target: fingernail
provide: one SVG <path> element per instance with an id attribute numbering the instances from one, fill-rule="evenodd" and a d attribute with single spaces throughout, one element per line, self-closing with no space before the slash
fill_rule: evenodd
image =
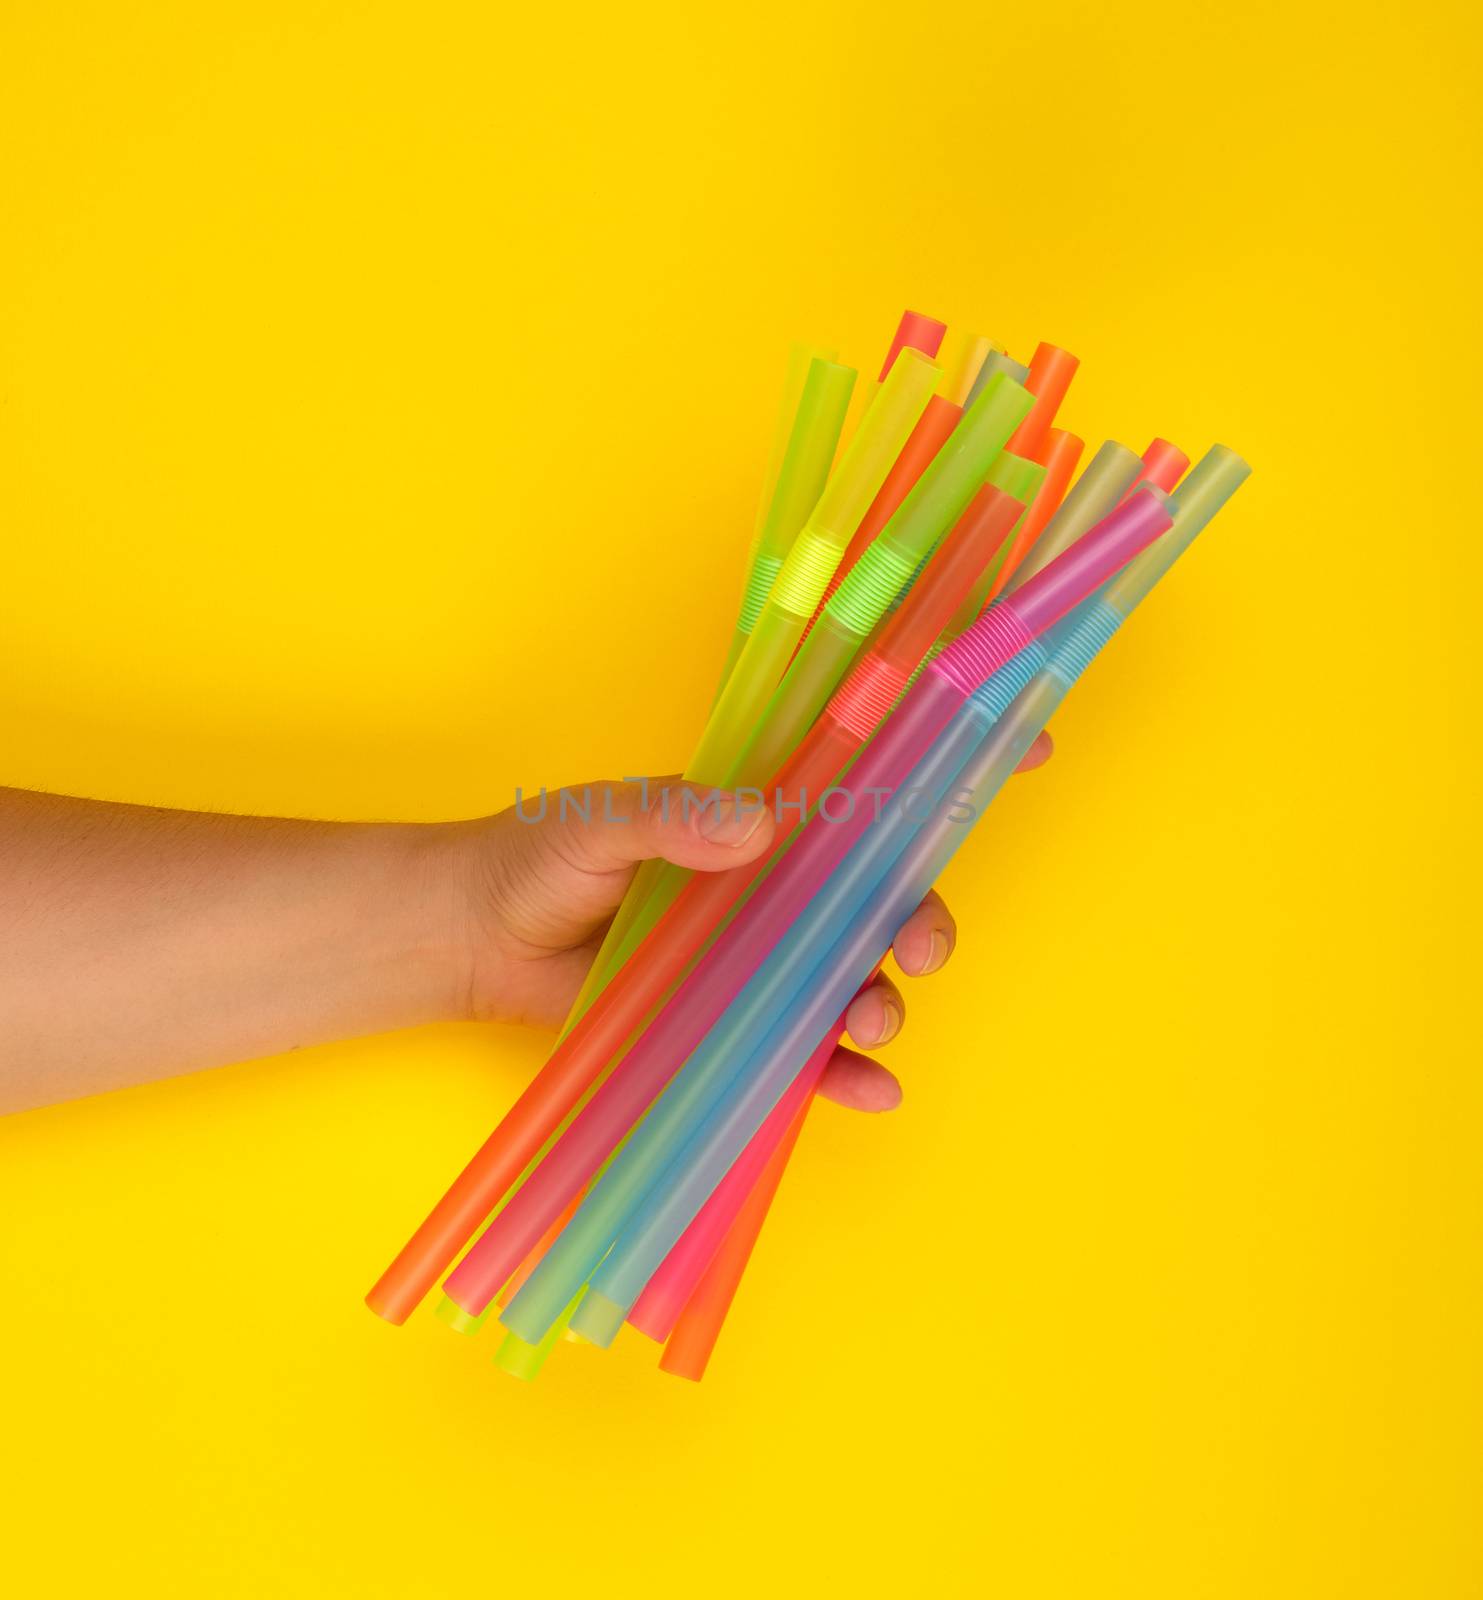
<path id="1" fill-rule="evenodd" d="M 873 1042 L 877 1045 L 884 1045 L 896 1036 L 903 1024 L 903 1014 L 898 1004 L 893 997 L 884 994 L 881 999 L 882 1013 L 882 1024 L 878 1036 Z"/>
<path id="2" fill-rule="evenodd" d="M 921 976 L 935 972 L 944 966 L 951 952 L 951 947 L 946 934 L 941 930 L 934 930 L 930 937 L 928 958 L 921 969 Z"/>
<path id="3" fill-rule="evenodd" d="M 734 847 L 741 845 L 749 839 L 762 821 L 763 811 L 759 805 L 741 806 L 736 799 L 727 797 L 707 805 L 702 811 L 699 823 L 699 833 L 709 842 Z"/>

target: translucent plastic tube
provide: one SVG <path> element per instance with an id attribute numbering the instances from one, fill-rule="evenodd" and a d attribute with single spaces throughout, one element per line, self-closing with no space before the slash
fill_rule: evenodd
<path id="1" fill-rule="evenodd" d="M 869 823 L 863 804 L 843 819 L 831 819 L 826 809 L 812 821 L 523 1186 L 447 1280 L 446 1291 L 464 1310 L 476 1315 L 551 1220 L 622 1140 Z M 1169 526 L 1169 514 L 1157 497 L 1146 490 L 1108 518 L 1072 550 L 1024 586 L 1017 601 L 994 607 L 935 660 L 884 723 L 851 769 L 852 792 L 863 797 L 895 791 L 970 694 L 993 673 Z M 632 1197 L 633 1184 L 614 1175 L 641 1169 L 619 1157 L 593 1190 L 506 1312 L 505 1325 L 526 1339 L 538 1339 L 600 1257 Z M 562 1281 L 572 1285 L 553 1306 L 551 1296 Z"/>
<path id="2" fill-rule="evenodd" d="M 1024 385 L 1029 377 L 1029 368 L 1014 360 L 1002 350 L 994 350 L 986 356 L 970 388 L 966 404 L 972 403 L 989 379 L 997 374 L 1003 374 Z"/>
<path id="3" fill-rule="evenodd" d="M 748 559 L 747 578 L 732 641 L 717 690 L 719 695 L 741 653 L 790 547 L 823 490 L 845 420 L 856 376 L 854 369 L 835 363 L 832 353 L 797 344 L 792 351 L 773 455 L 769 460 L 763 498 Z"/>
<path id="4" fill-rule="evenodd" d="M 1010 593 L 1064 551 L 1124 499 L 1141 469 L 1140 460 L 1130 449 L 1114 440 L 1103 444 L 1064 499 L 1060 507 L 1035 542 L 1008 583 L 1006 593 Z"/>
<path id="5" fill-rule="evenodd" d="M 1036 347 L 1024 384 L 1035 397 L 1035 404 L 1007 446 L 1017 454 L 1038 459 L 1048 433 L 1079 364 L 1079 358 L 1057 347 L 1043 342 Z"/>
<path id="6" fill-rule="evenodd" d="M 829 1058 L 821 1049 L 815 1052 L 818 1068 L 801 1072 L 770 1113 L 755 1138 L 729 1170 L 652 1277 L 627 1318 L 631 1325 L 660 1343 L 668 1339 L 684 1308 L 774 1155 L 778 1145 L 808 1105 Z"/>
<path id="7" fill-rule="evenodd" d="M 946 325 L 939 320 L 918 312 L 908 310 L 903 313 L 889 348 L 879 376 L 883 383 L 894 367 L 897 357 L 903 349 L 913 349 L 930 359 L 936 356 L 946 332 Z"/>
<path id="8" fill-rule="evenodd" d="M 934 394 L 847 547 L 804 634 L 804 641 L 833 594 L 867 548 L 885 527 L 963 417 L 963 408 Z"/>
<path id="9" fill-rule="evenodd" d="M 796 340 L 790 345 L 785 371 L 785 379 L 767 462 L 765 466 L 753 531 L 747 550 L 747 568 L 749 572 L 760 548 L 783 461 L 790 443 L 800 402 L 814 359 L 832 363 L 837 361 L 838 349 Z"/>
<path id="10" fill-rule="evenodd" d="M 1140 471 L 1127 492 L 1130 494 L 1146 484 L 1168 492 L 1173 490 L 1190 465 L 1189 458 L 1177 446 L 1161 438 L 1155 438 L 1143 454 Z"/>
<path id="11" fill-rule="evenodd" d="M 773 1150 L 760 1177 L 746 1197 L 736 1219 L 678 1315 L 659 1363 L 662 1371 L 697 1382 L 701 1380 L 799 1136 L 810 1104 L 806 1100 Z M 838 1035 L 826 1042 L 831 1052 Z"/>
<path id="12" fill-rule="evenodd" d="M 1047 433 L 1039 458 L 1045 470 L 1043 479 L 1006 549 L 990 587 L 987 598 L 990 602 L 1006 590 L 1016 571 L 1059 506 L 1068 488 L 1084 449 L 1084 442 L 1074 435 L 1052 427 Z"/>
<path id="13" fill-rule="evenodd" d="M 538 1343 L 529 1343 L 508 1332 L 495 1352 L 495 1363 L 510 1375 L 526 1381 L 533 1381 L 539 1374 L 552 1350 L 567 1331 L 583 1297 L 580 1291 Z"/>
<path id="14" fill-rule="evenodd" d="M 975 381 L 988 355 L 1003 348 L 988 338 L 959 329 L 949 329 L 937 354 L 938 364 L 944 371 L 943 397 L 957 405 L 966 406 Z"/>
<path id="15" fill-rule="evenodd" d="M 760 620 L 768 613 L 768 602 L 786 560 L 824 493 L 856 377 L 855 369 L 816 357 L 810 364 L 751 567 L 748 585 L 711 711 L 712 721 Z M 588 973 L 567 1022 L 568 1029 L 611 973 L 611 957 L 657 883 L 662 864 L 651 861 L 641 867 L 611 922 L 603 946 Z M 724 783 L 724 777 L 698 779 L 705 783 Z"/>
<path id="16" fill-rule="evenodd" d="M 982 613 L 1002 563 L 1006 549 L 1017 537 L 1026 515 L 1046 476 L 1046 470 L 1041 464 L 1005 451 L 995 460 L 988 480 L 1021 502 L 1026 508 L 1009 539 L 986 568 L 945 631 L 948 642 L 960 636 Z"/>
<path id="17" fill-rule="evenodd" d="M 892 365 L 803 530 L 798 534 L 727 686 L 713 712 L 685 774 L 690 781 L 708 785 L 723 784 L 774 689 L 835 566 L 940 381 L 939 369 L 914 350 L 905 349 Z"/>
<path id="18" fill-rule="evenodd" d="M 878 823 L 813 899 L 692 1058 L 609 1172 L 642 1155 L 642 1141 L 677 1152 L 669 1168 L 657 1176 L 595 1275 L 576 1321 L 586 1335 L 604 1342 L 781 1097 L 805 1059 L 969 830 L 950 808 L 916 819 L 903 807 Z M 1243 460 L 1216 446 L 1173 504 L 1174 527 L 1048 636 L 1042 652 L 1029 651 L 975 695 L 909 779 L 911 791 L 969 797 L 978 815 L 1017 764 L 1067 688 L 1250 472 Z M 687 1081 L 711 1072 L 725 1084 L 708 1102 L 696 1093 L 678 1110 Z M 760 1051 L 747 1052 L 773 1018 L 778 1018 Z M 1044 664 L 1024 689 L 1026 671 L 1038 653 Z M 887 877 L 895 887 L 877 889 Z"/>
<path id="19" fill-rule="evenodd" d="M 662 1343 L 668 1338 L 706 1271 L 742 1212 L 780 1142 L 801 1119 L 844 1029 L 843 1016 L 820 1048 L 776 1106 L 742 1156 L 733 1165 L 646 1287 L 627 1320 L 640 1331 Z"/>

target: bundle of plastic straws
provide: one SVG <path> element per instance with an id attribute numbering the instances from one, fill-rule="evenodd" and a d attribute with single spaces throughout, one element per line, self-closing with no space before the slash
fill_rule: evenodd
<path id="1" fill-rule="evenodd" d="M 733 637 L 713 707 L 684 777 L 691 786 L 752 792 L 781 819 L 771 852 L 756 863 L 711 875 L 651 862 L 636 876 L 554 1052 L 366 1297 L 379 1316 L 400 1324 L 445 1275 L 439 1316 L 467 1334 L 495 1316 L 503 1332 L 494 1359 L 505 1371 L 530 1379 L 563 1337 L 607 1347 L 625 1322 L 663 1344 L 662 1369 L 700 1379 L 842 1027 L 847 1007 L 1062 700 L 1114 633 L 1250 473 L 1244 460 L 1217 444 L 1197 464 L 1160 438 L 1141 455 L 1109 440 L 1077 475 L 1083 441 L 1053 425 L 1079 362 L 1044 343 L 1024 367 L 993 342 L 908 311 L 847 444 L 839 446 L 857 374 L 824 349 L 793 348 Z"/>

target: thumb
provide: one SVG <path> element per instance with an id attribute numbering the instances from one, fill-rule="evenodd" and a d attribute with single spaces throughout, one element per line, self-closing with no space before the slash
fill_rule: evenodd
<path id="1" fill-rule="evenodd" d="M 567 793 L 582 804 L 568 805 L 562 827 L 570 853 L 588 870 L 605 871 L 655 858 L 697 871 L 721 871 L 753 861 L 770 848 L 776 826 L 762 793 L 754 788 L 714 789 L 675 779 L 646 779 L 633 782 L 597 784 Z"/>

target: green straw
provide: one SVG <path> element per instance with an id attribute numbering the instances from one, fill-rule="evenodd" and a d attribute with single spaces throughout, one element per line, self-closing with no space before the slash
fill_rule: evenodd
<path id="1" fill-rule="evenodd" d="M 966 405 L 972 405 L 991 377 L 1001 374 L 1009 376 L 1022 385 L 1028 377 L 1028 368 L 1010 357 L 1004 351 L 995 349 L 986 357 L 969 391 Z"/>
<path id="2" fill-rule="evenodd" d="M 742 652 L 788 552 L 825 486 L 857 375 L 854 369 L 835 363 L 834 354 L 803 345 L 793 345 L 781 413 L 749 555 L 747 576 L 739 614 L 717 690 L 718 699 Z"/>
<path id="3" fill-rule="evenodd" d="M 785 560 L 831 481 L 829 470 L 857 374 L 853 369 L 816 356 L 809 366 L 765 518 L 762 523 L 747 588 L 711 714 L 713 720 L 735 670 L 763 613 Z M 603 950 L 616 950 L 657 881 L 662 863 L 650 862 L 641 867 L 610 926 Z M 606 982 L 600 951 L 565 1025 L 568 1030 Z"/>
<path id="4" fill-rule="evenodd" d="M 940 372 L 931 361 L 909 348 L 902 351 L 876 394 L 813 512 L 792 547 L 725 691 L 714 709 L 685 774 L 688 781 L 709 786 L 724 785 L 767 704 L 850 539 L 940 381 Z"/>

